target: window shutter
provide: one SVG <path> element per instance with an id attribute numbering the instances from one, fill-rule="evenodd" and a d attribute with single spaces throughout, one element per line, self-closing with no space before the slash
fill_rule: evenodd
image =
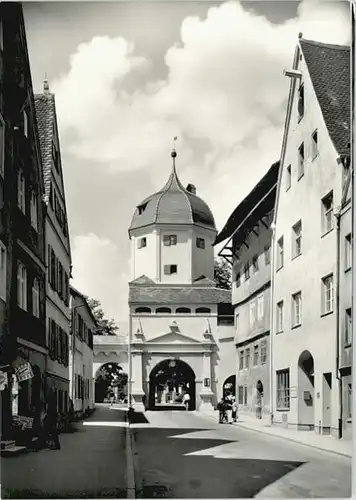
<path id="1" fill-rule="evenodd" d="M 165 275 L 169 275 L 170 273 L 170 265 L 164 265 L 164 273 Z"/>

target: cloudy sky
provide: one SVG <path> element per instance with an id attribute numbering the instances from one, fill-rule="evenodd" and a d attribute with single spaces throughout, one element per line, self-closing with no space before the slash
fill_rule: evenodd
<path id="1" fill-rule="evenodd" d="M 197 193 L 209 203 L 220 230 L 231 212 L 279 156 L 289 82 L 282 70 L 291 66 L 298 33 L 302 32 L 305 38 L 327 42 L 344 44 L 349 42 L 349 11 L 347 2 L 313 1 L 269 1 L 229 2 L 169 0 L 165 1 L 79 2 L 25 2 L 24 11 L 34 91 L 41 92 L 45 72 L 56 98 L 72 251 L 74 287 L 101 301 L 107 314 L 115 318 L 124 334 L 127 322 L 127 284 L 130 279 L 130 247 L 127 229 L 136 206 L 144 198 L 162 187 L 170 174 L 172 138 L 177 134 L 178 172 L 184 186 L 190 182 L 197 186 Z"/>

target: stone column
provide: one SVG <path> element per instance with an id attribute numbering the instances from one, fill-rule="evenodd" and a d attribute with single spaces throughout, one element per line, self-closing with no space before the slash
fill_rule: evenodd
<path id="1" fill-rule="evenodd" d="M 209 351 L 203 353 L 203 363 L 202 378 L 203 386 L 201 391 L 199 394 L 201 399 L 201 403 L 199 407 L 199 411 L 206 413 L 215 413 L 214 408 L 212 403 L 212 399 L 214 394 L 211 388 L 211 352 Z M 209 379 L 209 386 L 205 388 L 205 379 Z"/>
<path id="2" fill-rule="evenodd" d="M 132 358 L 132 389 L 131 387 L 132 404 L 133 408 L 137 411 L 143 411 L 144 409 L 143 401 L 142 399 L 145 394 L 142 387 L 142 352 L 133 350 L 131 354 Z"/>

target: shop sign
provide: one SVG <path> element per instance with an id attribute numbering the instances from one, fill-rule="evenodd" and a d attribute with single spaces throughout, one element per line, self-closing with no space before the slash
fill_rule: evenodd
<path id="1" fill-rule="evenodd" d="M 33 378 L 33 373 L 32 368 L 30 363 L 26 363 L 21 365 L 20 365 L 15 368 L 15 374 L 17 378 L 18 382 L 20 382 Z"/>
<path id="2" fill-rule="evenodd" d="M 0 371 L 0 391 L 3 391 L 5 388 L 8 382 L 7 373 Z"/>

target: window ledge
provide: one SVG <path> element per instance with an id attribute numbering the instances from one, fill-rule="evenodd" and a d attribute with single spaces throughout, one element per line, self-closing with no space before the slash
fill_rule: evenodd
<path id="1" fill-rule="evenodd" d="M 286 192 L 290 190 L 291 188 L 291 186 L 287 187 L 285 190 Z"/>
<path id="2" fill-rule="evenodd" d="M 294 329 L 296 329 L 302 326 L 301 322 L 300 324 L 294 325 L 291 326 L 292 331 Z"/>
<path id="3" fill-rule="evenodd" d="M 303 115 L 299 116 L 298 119 L 298 125 L 300 123 L 304 116 L 304 112 Z"/>
<path id="4" fill-rule="evenodd" d="M 346 418 L 346 423 L 352 423 L 352 418 L 348 418 L 347 420 Z"/>
<path id="5" fill-rule="evenodd" d="M 313 161 L 319 156 L 319 152 L 317 152 L 311 159 L 311 161 Z"/>
<path id="6" fill-rule="evenodd" d="M 334 227 L 332 227 L 332 228 L 322 234 L 321 237 L 322 238 L 324 237 L 333 231 Z"/>
<path id="7" fill-rule="evenodd" d="M 291 262 L 292 261 L 296 259 L 302 255 L 302 253 L 301 253 L 297 255 L 296 255 L 291 258 Z"/>
<path id="8" fill-rule="evenodd" d="M 304 176 L 304 172 L 300 174 L 297 179 L 298 183 Z"/>
<path id="9" fill-rule="evenodd" d="M 290 408 L 276 408 L 276 411 L 281 412 L 289 412 L 290 410 Z"/>
<path id="10" fill-rule="evenodd" d="M 352 266 L 350 266 L 346 268 L 344 272 L 346 273 L 349 272 L 352 268 Z"/>
<path id="11" fill-rule="evenodd" d="M 284 266 L 282 265 L 276 269 L 276 272 L 280 271 Z"/>
<path id="12" fill-rule="evenodd" d="M 276 335 L 283 333 L 283 330 L 279 330 L 281 331 L 276 331 Z"/>
<path id="13" fill-rule="evenodd" d="M 351 348 L 352 347 L 352 343 L 351 342 L 344 345 L 345 350 L 346 349 Z"/>
<path id="14" fill-rule="evenodd" d="M 328 316 L 334 313 L 334 310 L 332 310 L 327 312 L 321 313 L 321 315 L 319 316 L 323 317 Z"/>

